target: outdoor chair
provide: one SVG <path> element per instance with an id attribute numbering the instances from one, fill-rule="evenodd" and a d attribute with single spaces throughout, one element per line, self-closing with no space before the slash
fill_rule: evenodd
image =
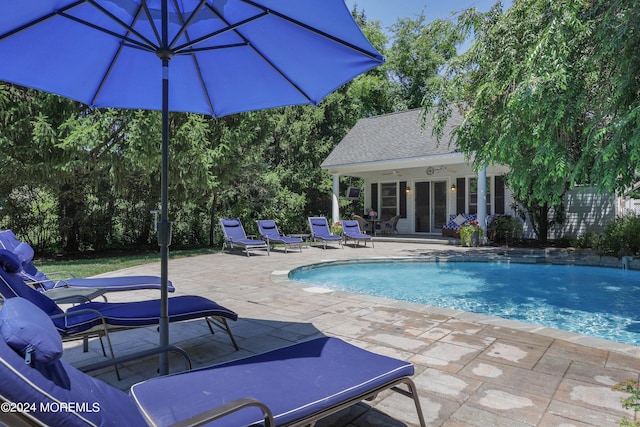
<path id="1" fill-rule="evenodd" d="M 352 214 L 352 219 L 357 221 L 361 231 L 366 234 L 371 234 L 372 230 L 371 227 L 371 223 L 361 216 L 356 214 Z"/>
<path id="2" fill-rule="evenodd" d="M 160 316 L 160 299 L 117 303 L 93 301 L 74 305 L 65 311 L 44 293 L 39 292 L 27 285 L 19 274 L 20 262 L 12 252 L 0 248 L 0 293 L 5 300 L 17 297 L 25 298 L 39 308 L 52 319 L 55 326 L 62 338 L 66 340 L 83 339 L 87 350 L 87 339 L 96 335 L 99 339 L 106 357 L 102 337 L 106 338 L 111 358 L 115 357 L 109 334 L 113 331 L 158 325 Z M 228 334 L 237 351 L 238 347 L 228 324 L 228 320 L 236 321 L 238 317 L 236 313 L 204 297 L 188 295 L 168 298 L 168 314 L 169 322 L 176 322 L 204 318 L 212 334 L 214 333 L 213 324 Z"/>
<path id="3" fill-rule="evenodd" d="M 320 240 L 323 244 L 323 249 L 326 249 L 328 242 L 332 242 L 337 243 L 342 247 L 342 237 L 331 234 L 327 220 L 325 217 L 309 217 L 308 220 L 309 222 L 311 238 L 315 241 Z"/>
<path id="4" fill-rule="evenodd" d="M 28 284 L 40 291 L 47 293 L 49 297 L 58 301 L 89 300 L 93 299 L 108 292 L 150 289 L 160 289 L 161 284 L 159 276 L 133 276 L 78 278 L 67 272 L 58 272 L 45 274 L 39 270 L 32 262 L 34 254 L 34 250 L 28 243 L 20 241 L 11 230 L 2 230 L 0 234 L 0 248 L 8 250 L 15 254 L 21 262 L 20 274 Z M 176 291 L 173 285 L 169 280 L 168 285 L 168 292 Z"/>
<path id="5" fill-rule="evenodd" d="M 230 218 L 228 219 L 220 219 L 220 224 L 223 230 L 224 238 L 222 249 L 238 247 L 244 249 L 248 258 L 251 251 L 266 250 L 269 256 L 269 246 L 265 241 L 256 239 L 248 238 L 246 234 L 243 226 L 239 219 L 235 218 Z"/>
<path id="6" fill-rule="evenodd" d="M 336 338 L 323 337 L 206 368 L 151 379 L 132 385 L 128 394 L 80 371 L 61 359 L 62 343 L 53 324 L 36 306 L 21 298 L 12 298 L 0 310 L 0 400 L 23 410 L 4 411 L 1 421 L 13 425 L 43 425 L 73 427 L 100 426 L 109 427 L 132 426 L 189 426 L 204 425 L 217 420 L 213 425 L 223 427 L 254 426 L 277 427 L 314 425 L 316 421 L 364 400 L 370 400 L 383 391 L 392 390 L 413 400 L 421 427 L 427 427 L 415 386 L 411 378 L 415 370 L 411 363 L 367 351 Z"/>
<path id="7" fill-rule="evenodd" d="M 359 226 L 358 221 L 354 220 L 342 220 L 342 233 L 345 244 L 349 240 L 353 240 L 358 246 L 360 242 L 364 242 L 365 247 L 370 240 L 373 249 L 374 243 L 370 235 L 362 233 Z"/>
<path id="8" fill-rule="evenodd" d="M 302 248 L 303 240 L 298 237 L 290 237 L 281 235 L 274 220 L 258 220 L 256 221 L 260 235 L 266 242 L 269 245 L 276 243 L 282 244 L 286 253 L 289 246 L 293 247 L 297 246 L 302 253 Z"/>
<path id="9" fill-rule="evenodd" d="M 396 215 L 387 221 L 384 221 L 380 223 L 380 230 L 381 232 L 386 234 L 387 233 L 391 234 L 395 232 L 399 234 L 398 230 L 397 229 L 397 223 L 400 217 L 400 215 Z"/>

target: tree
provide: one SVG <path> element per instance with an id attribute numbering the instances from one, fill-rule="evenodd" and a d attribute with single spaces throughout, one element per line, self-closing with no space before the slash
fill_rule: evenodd
<path id="1" fill-rule="evenodd" d="M 610 191 L 624 191 L 637 182 L 638 165 L 640 161 L 640 66 L 638 51 L 640 44 L 640 9 L 634 0 L 600 0 L 593 2 L 587 11 L 594 22 L 594 28 L 592 32 L 591 54 L 588 59 L 589 69 L 593 74 L 589 110 L 591 120 L 586 129 L 587 140 L 584 149 L 584 155 L 578 164 L 578 173 L 581 180 L 589 180 Z"/>
<path id="2" fill-rule="evenodd" d="M 0 171 L 5 179 L 0 185 L 0 202 L 5 209 L 1 219 L 13 226 L 23 224 L 16 232 L 23 235 L 36 224 L 45 227 L 44 215 L 32 206 L 44 207 L 57 222 L 53 235 L 43 246 L 66 250 L 153 246 L 154 240 L 150 211 L 158 208 L 160 179 L 160 117 L 158 112 L 130 110 L 97 110 L 63 98 L 6 84 L 0 88 Z M 238 216 L 249 228 L 258 217 L 272 217 L 288 232 L 305 229 L 305 216 L 326 211 L 330 205 L 332 178 L 320 169 L 320 164 L 360 117 L 391 112 L 397 102 L 386 68 L 379 67 L 339 88 L 316 107 L 300 106 L 246 113 L 220 118 L 180 113 L 170 114 L 170 142 L 169 192 L 174 246 L 191 246 L 216 243 L 217 217 Z M 387 40 L 376 21 L 368 22 L 363 12 L 353 11 L 363 30 L 383 54 Z M 29 203 L 12 195 L 23 187 Z"/>
<path id="3" fill-rule="evenodd" d="M 539 239 L 546 241 L 546 232 L 554 220 L 548 216 L 551 211 L 563 212 L 562 199 L 567 190 L 577 184 L 588 184 L 613 191 L 628 181 L 637 161 L 637 157 L 614 154 L 614 147 L 621 148 L 622 138 L 614 146 L 608 145 L 615 140 L 612 128 L 620 126 L 619 113 L 611 109 L 611 97 L 606 95 L 617 84 L 606 79 L 612 70 L 621 71 L 614 54 L 620 47 L 605 39 L 610 29 L 627 20 L 619 14 L 615 16 L 607 1 L 561 0 L 516 0 L 504 14 L 500 1 L 487 14 L 469 10 L 461 16 L 458 27 L 463 33 L 476 35 L 475 43 L 467 52 L 452 60 L 438 87 L 430 93 L 425 102 L 426 110 L 436 112 L 438 132 L 453 108 L 459 108 L 465 115 L 465 121 L 455 132 L 456 142 L 476 165 L 495 163 L 510 166 L 507 182 L 515 197 L 528 211 Z M 628 112 L 630 102 L 620 100 L 620 108 Z M 620 1 L 625 4 L 623 16 L 632 3 Z M 627 60 L 637 62 L 628 51 Z M 628 83 L 637 87 L 630 78 Z M 628 142 L 628 132 L 623 138 Z"/>
<path id="4" fill-rule="evenodd" d="M 444 20 L 435 20 L 427 23 L 425 15 L 421 15 L 414 19 L 409 18 L 399 19 L 391 28 L 394 35 L 393 44 L 388 56 L 388 65 L 391 75 L 392 81 L 396 83 L 397 110 L 419 108 L 422 104 L 423 98 L 438 81 L 437 77 L 447 62 L 457 55 L 457 48 L 464 40 L 464 34 L 457 29 L 454 23 Z"/>

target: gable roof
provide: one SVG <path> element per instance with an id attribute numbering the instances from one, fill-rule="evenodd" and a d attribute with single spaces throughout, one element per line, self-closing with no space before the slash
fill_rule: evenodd
<path id="1" fill-rule="evenodd" d="M 322 168 L 406 159 L 430 156 L 435 156 L 459 152 L 454 144 L 450 145 L 451 133 L 454 127 L 462 123 L 462 116 L 454 112 L 444 129 L 440 142 L 432 133 L 427 120 L 427 126 L 422 130 L 420 118 L 423 109 L 415 109 L 407 111 L 360 119 L 324 161 L 321 165 Z"/>

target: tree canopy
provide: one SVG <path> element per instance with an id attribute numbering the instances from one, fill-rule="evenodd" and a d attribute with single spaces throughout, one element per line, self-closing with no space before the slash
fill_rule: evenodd
<path id="1" fill-rule="evenodd" d="M 468 51 L 450 61 L 446 70 L 425 98 L 426 111 L 435 111 L 439 130 L 455 107 L 465 114 L 464 122 L 455 133 L 457 145 L 479 166 L 486 164 L 500 164 L 510 166 L 507 181 L 516 199 L 528 210 L 532 219 L 538 218 L 538 236 L 545 240 L 549 224 L 544 224 L 552 207 L 557 213 L 562 211 L 562 196 L 573 185 L 592 185 L 604 191 L 623 191 L 636 180 L 636 168 L 640 151 L 638 135 L 638 64 L 637 51 L 640 23 L 637 5 L 627 0 L 517 0 L 504 12 L 500 1 L 486 14 L 469 9 L 460 17 L 457 28 L 462 34 L 475 36 L 475 43 Z"/>

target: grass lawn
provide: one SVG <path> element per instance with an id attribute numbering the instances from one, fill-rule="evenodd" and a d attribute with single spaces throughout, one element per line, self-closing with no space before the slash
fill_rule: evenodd
<path id="1" fill-rule="evenodd" d="M 161 261 L 159 252 L 157 253 L 131 254 L 125 254 L 114 256 L 105 255 L 101 257 L 99 254 L 94 257 L 88 258 L 85 257 L 76 259 L 52 260 L 34 260 L 35 266 L 46 274 L 54 272 L 69 272 L 75 277 L 87 277 L 120 269 L 148 263 Z M 206 248 L 200 249 L 169 251 L 170 259 L 193 256 L 217 252 L 220 249 Z"/>

